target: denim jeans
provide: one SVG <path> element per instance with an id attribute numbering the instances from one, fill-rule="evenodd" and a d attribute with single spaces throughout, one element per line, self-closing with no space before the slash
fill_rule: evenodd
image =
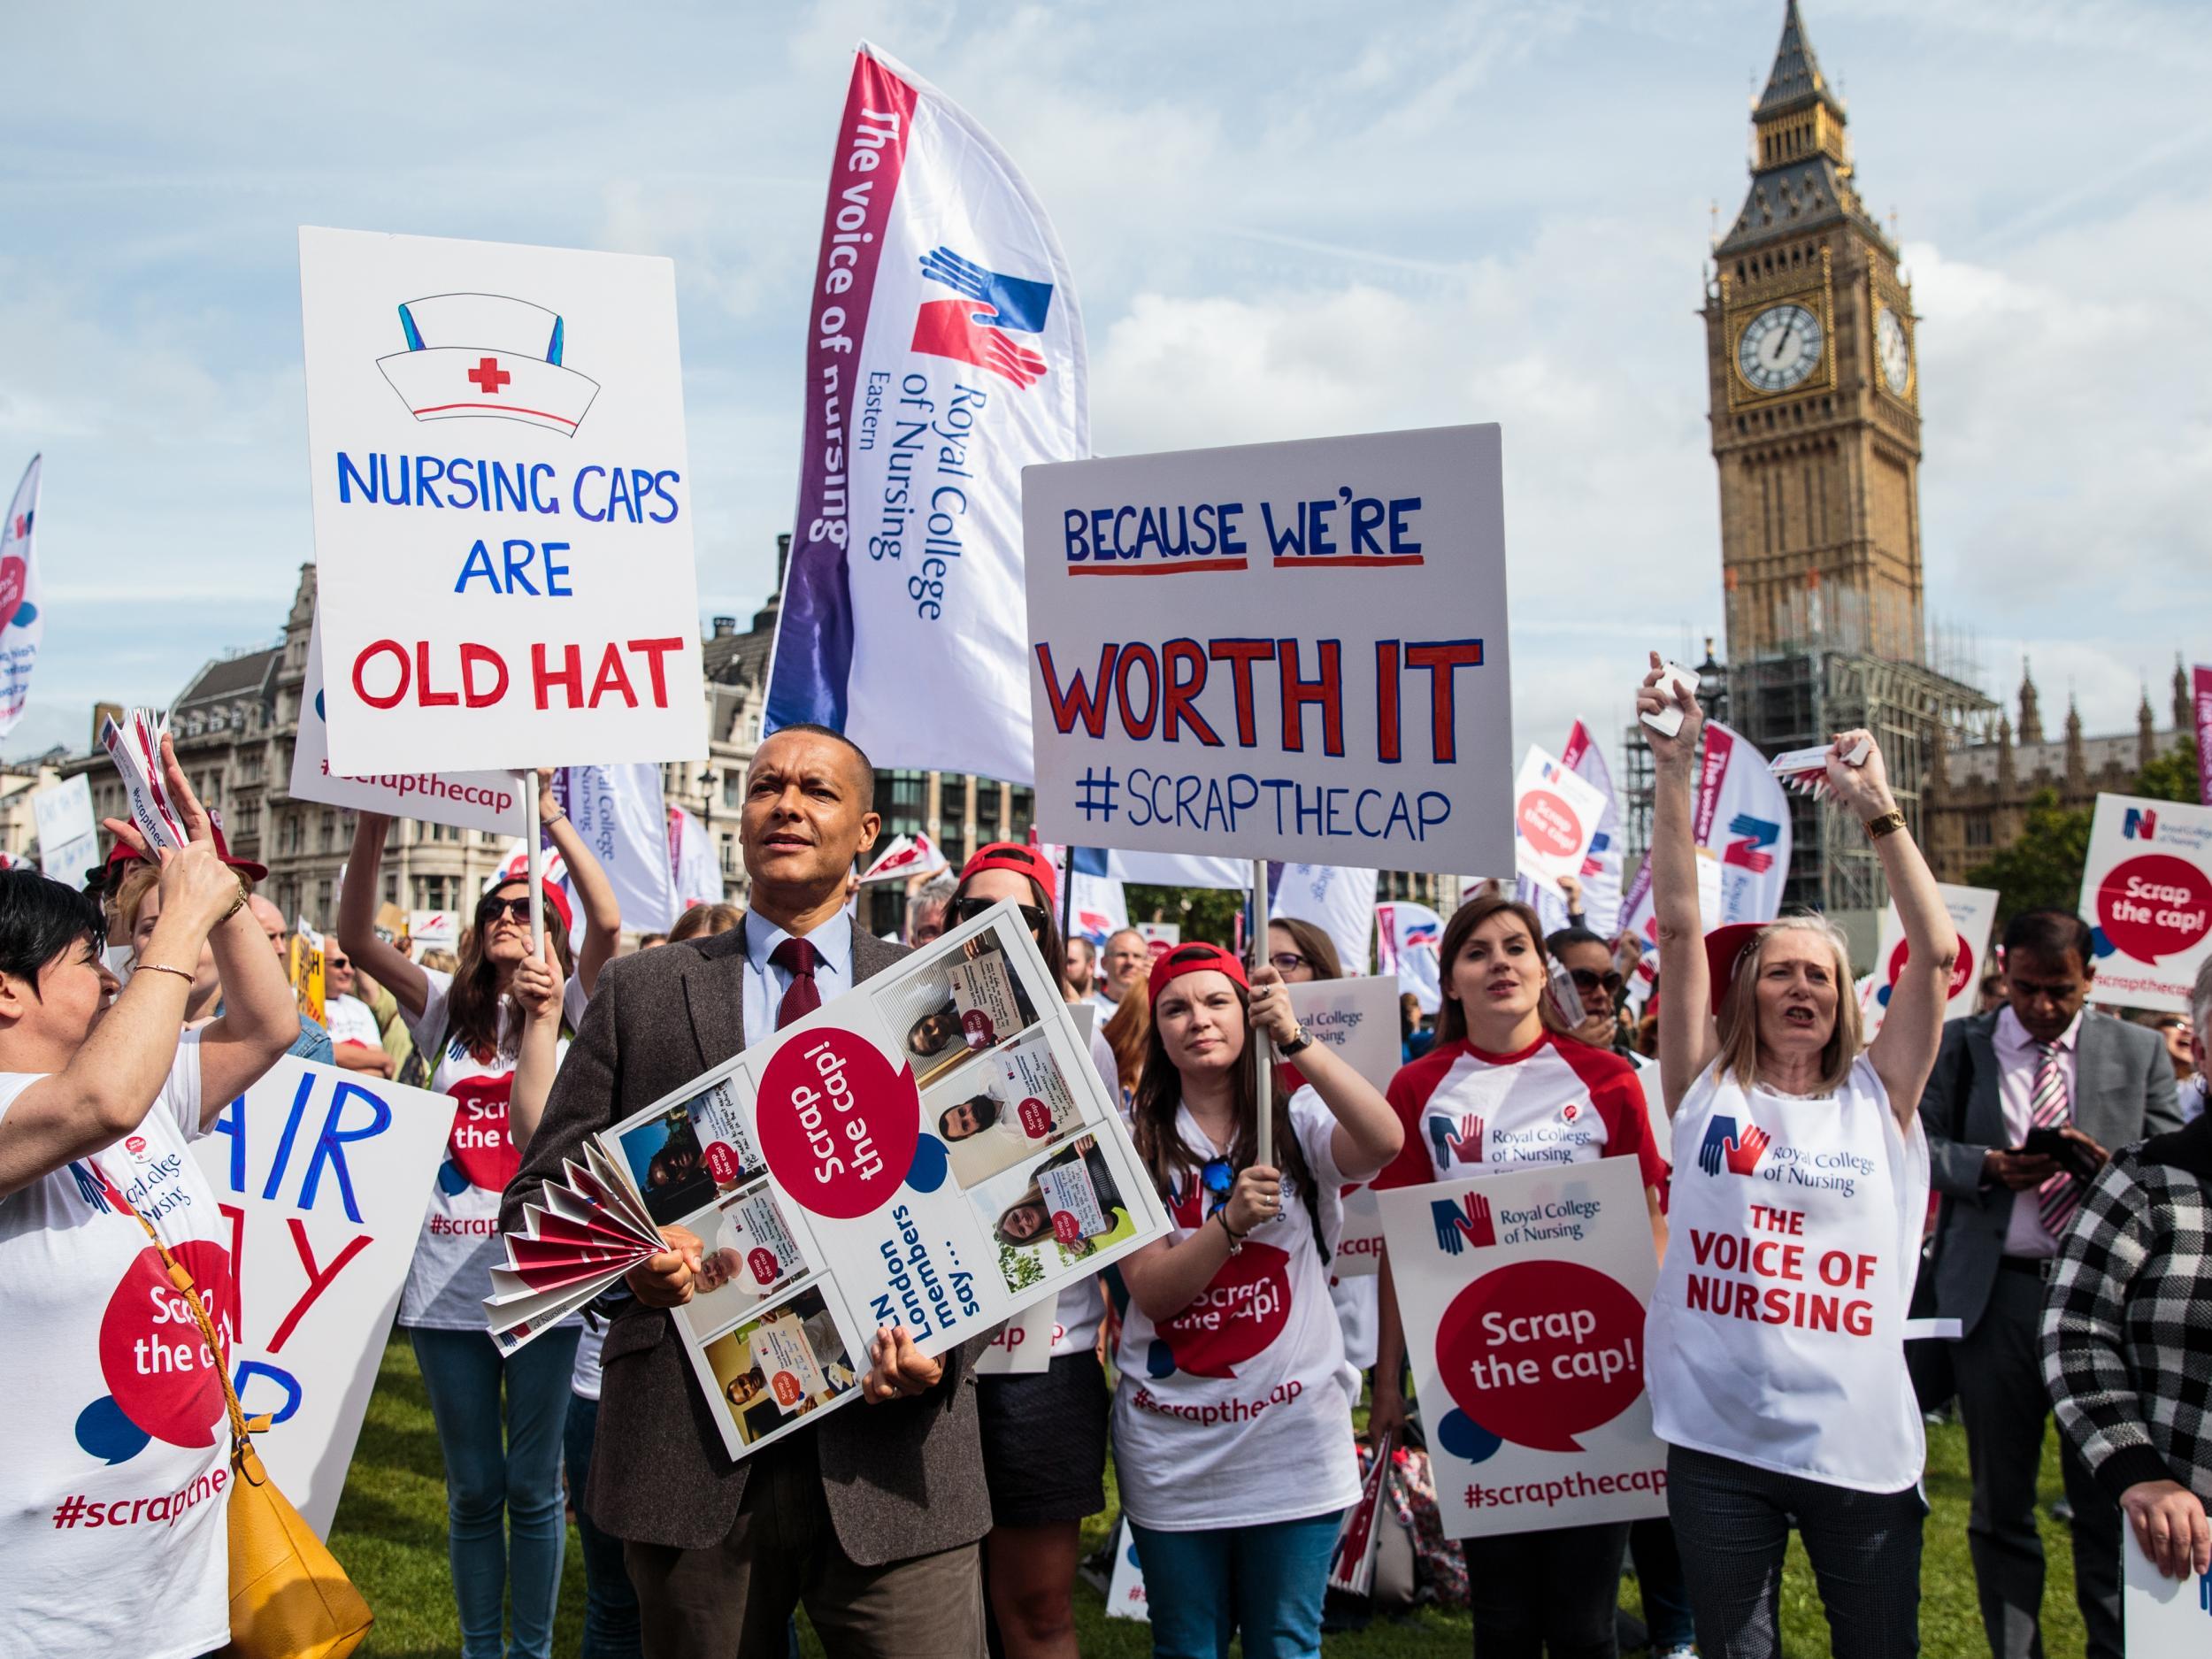
<path id="1" fill-rule="evenodd" d="M 1314 1659 L 1320 1654 L 1320 1627 L 1329 1563 L 1340 1527 L 1341 1510 L 1286 1522 L 1195 1532 L 1158 1532 L 1130 1525 L 1144 1575 L 1155 1659 L 1227 1659 L 1233 1633 L 1241 1632 L 1243 1659 Z"/>
<path id="2" fill-rule="evenodd" d="M 578 1331 L 556 1329 L 508 1356 L 482 1332 L 410 1328 L 409 1333 L 435 1420 L 447 1480 L 450 1569 L 461 1632 L 463 1659 L 502 1659 L 503 1602 L 512 1599 L 511 1659 L 549 1659 L 565 1533 L 559 1471 Z"/>
<path id="3" fill-rule="evenodd" d="M 601 1532 L 588 1514 L 585 1498 L 599 1405 L 598 1400 L 573 1394 L 568 1408 L 564 1453 L 570 1502 L 575 1514 L 585 1572 L 586 1603 L 579 1659 L 640 1659 L 641 1643 L 638 1600 L 624 1567 L 622 1540 Z"/>

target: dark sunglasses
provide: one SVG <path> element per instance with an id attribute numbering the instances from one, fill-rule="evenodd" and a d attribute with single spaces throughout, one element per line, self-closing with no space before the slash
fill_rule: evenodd
<path id="1" fill-rule="evenodd" d="M 476 912 L 479 925 L 487 925 L 502 918 L 526 925 L 529 919 L 530 905 L 527 896 L 502 900 L 493 895 L 480 902 Z"/>
<path id="2" fill-rule="evenodd" d="M 1617 992 L 1624 982 L 1619 972 L 1609 971 L 1601 974 L 1585 968 L 1570 969 L 1571 976 L 1579 990 L 1587 991 L 1602 987 L 1609 992 Z"/>
<path id="3" fill-rule="evenodd" d="M 981 916 L 999 902 L 975 896 L 962 896 L 954 900 L 949 907 L 948 914 L 949 925 L 959 926 Z M 1029 930 L 1034 933 L 1044 932 L 1051 920 L 1048 912 L 1041 907 L 1028 904 L 1017 904 L 1016 908 Z"/>
<path id="4" fill-rule="evenodd" d="M 1233 1186 L 1233 1172 L 1227 1158 L 1216 1158 L 1204 1164 L 1200 1171 L 1200 1181 L 1208 1196 L 1206 1213 L 1210 1217 L 1226 1205 Z"/>

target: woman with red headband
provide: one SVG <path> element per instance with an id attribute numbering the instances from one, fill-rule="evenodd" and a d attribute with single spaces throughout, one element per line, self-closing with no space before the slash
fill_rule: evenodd
<path id="1" fill-rule="evenodd" d="M 1867 732 L 1842 733 L 1827 752 L 1824 783 L 1837 806 L 1863 821 L 1903 926 L 1909 950 L 1878 1035 L 1863 1045 L 1846 942 L 1833 924 L 1816 915 L 1701 933 L 1690 791 L 1702 718 L 1694 693 L 1667 685 L 1657 656 L 1638 696 L 1640 715 L 1680 712 L 1678 733 L 1646 732 L 1657 763 L 1651 872 L 1665 986 L 1659 1015 L 1661 1071 L 1678 1165 L 1670 1215 L 1683 1242 L 1664 1259 L 1647 1323 L 1654 1429 L 1669 1445 L 1669 1501 L 1678 1531 L 1697 1546 L 1682 1553 L 1701 1651 L 1715 1659 L 1747 1659 L 1777 1652 L 1778 1590 L 1790 1527 L 1797 1527 L 1818 1583 L 1838 1659 L 1917 1652 L 1924 1432 L 1901 1347 L 1930 1187 L 1930 1154 L 1916 1108 L 1935 1061 L 1955 950 L 1955 927 L 1887 786 L 1883 758 Z"/>
<path id="2" fill-rule="evenodd" d="M 1240 959 L 1217 947 L 1192 942 L 1160 956 L 1148 983 L 1154 1023 L 1132 1110 L 1135 1148 L 1168 1207 L 1172 1230 L 1119 1263 L 1130 1297 L 1121 1333 L 1114 1425 L 1118 1483 L 1146 1577 L 1155 1655 L 1218 1659 L 1240 1630 L 1247 1659 L 1317 1655 L 1326 1574 L 1341 1512 L 1357 1497 L 1358 1472 L 1348 1423 L 1356 1388 L 1327 1282 L 1346 1185 L 1370 1179 L 1397 1154 L 1402 1135 L 1386 1100 L 1339 1056 L 1300 1030 L 1280 975 L 1271 964 L 1248 980 Z M 1272 1164 L 1259 1163 L 1255 1030 L 1269 1034 L 1305 1086 L 1271 1096 Z"/>
<path id="3" fill-rule="evenodd" d="M 1494 892 L 1461 905 L 1446 926 L 1440 946 L 1442 981 L 1435 1046 L 1394 1077 L 1387 1094 L 1404 1131 L 1404 1149 L 1374 1185 L 1385 1188 L 1457 1180 L 1528 1166 L 1627 1157 L 1636 1159 L 1658 1249 L 1665 1247 L 1661 1197 L 1667 1172 L 1648 1133 L 1646 1101 L 1632 1066 L 1608 1050 L 1578 1041 L 1549 990 L 1549 960 L 1540 920 L 1525 903 Z M 1624 1522 L 1493 1535 L 1465 1540 L 1475 1651 L 1483 1659 L 1548 1654 L 1555 1659 L 1610 1659 L 1616 1649 L 1614 1611 L 1630 1525 Z M 1405 1342 L 1387 1252 L 1382 1263 L 1381 1324 L 1369 1429 L 1376 1436 L 1403 1425 L 1406 1412 L 1401 1381 Z"/>
<path id="4" fill-rule="evenodd" d="M 373 921 L 388 818 L 360 813 L 340 908 L 339 939 L 354 961 L 392 991 L 432 1071 L 426 1086 L 458 1101 L 446 1161 L 436 1178 L 397 1319 L 408 1330 L 433 1410 L 447 1474 L 450 1565 L 465 1659 L 499 1659 L 504 1607 L 511 1607 L 513 1659 L 542 1659 L 549 1651 L 565 1537 L 559 1468 L 581 1322 L 503 1356 L 487 1333 L 482 1305 L 499 1253 L 496 1220 L 502 1191 L 518 1168 L 518 1147 L 535 1127 L 574 1023 L 619 934 L 619 906 L 604 873 L 554 798 L 541 785 L 542 818 L 585 904 L 588 927 L 576 959 L 571 959 L 569 902 L 551 883 L 543 887 L 544 956 L 532 952 L 527 879 L 504 879 L 480 899 L 453 974 L 422 967 L 376 933 Z"/>
<path id="5" fill-rule="evenodd" d="M 979 1419 L 994 1523 L 984 1546 L 991 1616 L 1008 1659 L 1076 1659 L 1071 1590 L 1080 1558 L 1079 1522 L 1103 1509 L 1108 1395 L 1097 1341 L 1104 1310 L 1102 1288 L 1094 1275 L 1065 1286 L 1056 1300 L 1048 1369 L 1042 1373 L 977 1378 Z M 1072 1001 L 1057 923 L 1056 876 L 1051 862 L 1033 848 L 1000 841 L 983 847 L 968 860 L 946 910 L 947 929 L 966 923 L 1003 900 L 1015 902 L 1064 1000 Z M 1090 1048 L 1110 1100 L 1119 1101 L 1112 1058 L 1094 1020 Z"/>

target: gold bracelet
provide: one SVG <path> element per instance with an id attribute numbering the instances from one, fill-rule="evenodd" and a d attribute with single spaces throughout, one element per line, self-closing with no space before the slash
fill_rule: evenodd
<path id="1" fill-rule="evenodd" d="M 135 964 L 134 972 L 153 972 L 174 974 L 186 979 L 188 985 L 196 983 L 196 976 L 188 971 L 171 965 L 145 962 Z"/>
<path id="2" fill-rule="evenodd" d="M 239 889 L 238 896 L 221 919 L 222 923 L 227 922 L 237 914 L 247 903 L 250 895 L 250 889 L 243 875 L 236 875 Z"/>
<path id="3" fill-rule="evenodd" d="M 1906 827 L 1906 818 L 1901 810 L 1894 808 L 1867 821 L 1863 826 L 1870 840 L 1877 840 Z"/>

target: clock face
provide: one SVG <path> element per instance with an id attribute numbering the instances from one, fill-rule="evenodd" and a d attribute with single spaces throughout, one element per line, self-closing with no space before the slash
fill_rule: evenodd
<path id="1" fill-rule="evenodd" d="M 1804 305 L 1783 303 L 1761 311 L 1745 326 L 1738 344 L 1738 368 L 1744 381 L 1757 391 L 1770 393 L 1784 391 L 1805 380 L 1821 363 L 1824 334 L 1818 319 Z"/>
<path id="2" fill-rule="evenodd" d="M 1911 366 L 1910 344 L 1903 325 L 1895 312 L 1886 306 L 1878 311 L 1875 331 L 1877 357 L 1884 381 L 1892 393 L 1902 397 L 1909 383 Z"/>

